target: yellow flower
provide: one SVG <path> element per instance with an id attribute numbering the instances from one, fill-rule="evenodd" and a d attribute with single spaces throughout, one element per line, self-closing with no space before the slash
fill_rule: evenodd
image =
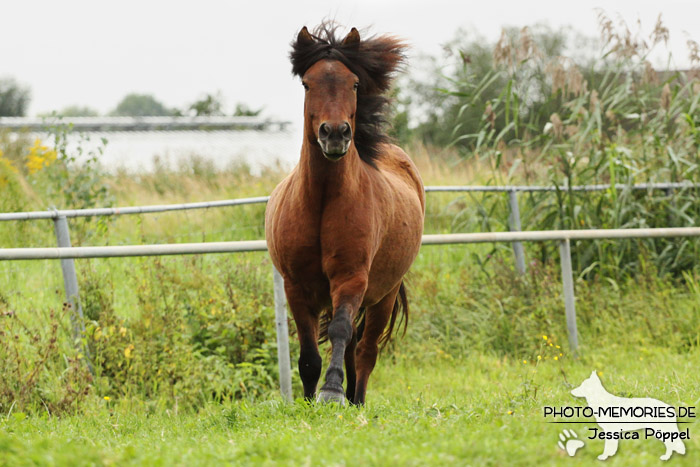
<path id="1" fill-rule="evenodd" d="M 130 360 L 132 352 L 134 350 L 134 346 L 135 345 L 131 344 L 125 348 L 124 353 L 125 357 Z"/>
<path id="2" fill-rule="evenodd" d="M 338 419 L 342 419 L 343 417 L 343 416 L 341 413 L 339 416 L 338 414 Z"/>
<path id="3" fill-rule="evenodd" d="M 11 160 L 8 159 L 3 157 L 3 153 L 4 154 L 2 150 L 0 150 L 0 166 L 6 166 L 11 172 L 18 173 L 17 169 L 14 165 Z M 1 178 L 0 176 L 0 186 L 6 185 L 8 183 L 8 179 L 6 176 L 2 176 Z"/>
<path id="4" fill-rule="evenodd" d="M 545 341 L 548 340 L 548 336 L 546 335 L 544 335 L 542 336 Z"/>
<path id="5" fill-rule="evenodd" d="M 29 149 L 29 153 L 25 164 L 30 174 L 34 174 L 43 168 L 52 164 L 57 159 L 57 154 L 54 149 L 50 149 L 46 146 L 41 144 L 41 140 L 37 138 L 35 141 L 33 146 Z"/>
<path id="6" fill-rule="evenodd" d="M 554 358 L 553 356 L 554 360 L 558 360 L 558 356 L 554 356 Z"/>
<path id="7" fill-rule="evenodd" d="M 523 364 L 527 364 L 529 362 L 527 360 L 523 360 Z"/>
<path id="8" fill-rule="evenodd" d="M 109 401 L 110 399 L 110 397 L 109 396 L 105 396 L 102 398 L 106 401 Z"/>
<path id="9" fill-rule="evenodd" d="M 543 359 L 542 358 L 541 355 L 538 355 L 537 358 L 539 360 Z"/>
<path id="10" fill-rule="evenodd" d="M 514 412 L 511 410 L 510 409 L 507 413 L 510 415 L 512 415 Z"/>

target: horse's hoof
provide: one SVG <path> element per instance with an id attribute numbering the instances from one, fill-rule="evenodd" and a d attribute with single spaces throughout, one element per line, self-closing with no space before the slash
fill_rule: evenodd
<path id="1" fill-rule="evenodd" d="M 321 390 L 318 395 L 317 400 L 318 403 L 326 403 L 333 402 L 338 404 L 342 406 L 346 406 L 346 399 L 344 394 L 341 390 L 341 392 L 329 390 Z"/>

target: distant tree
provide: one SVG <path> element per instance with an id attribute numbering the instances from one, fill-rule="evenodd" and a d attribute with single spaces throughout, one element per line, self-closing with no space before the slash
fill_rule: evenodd
<path id="1" fill-rule="evenodd" d="M 118 116 L 171 116 L 176 113 L 172 110 L 167 108 L 160 102 L 155 99 L 152 95 L 132 93 L 123 98 L 121 102 L 117 106 L 111 113 L 111 115 Z"/>
<path id="2" fill-rule="evenodd" d="M 237 102 L 233 116 L 258 116 L 263 111 L 262 107 L 258 109 L 253 109 L 249 107 L 243 103 L 238 103 Z"/>
<path id="3" fill-rule="evenodd" d="M 220 93 L 214 94 L 207 94 L 201 99 L 191 104 L 188 110 L 196 116 L 219 116 L 224 115 L 222 108 L 223 107 L 222 103 L 223 99 Z"/>
<path id="4" fill-rule="evenodd" d="M 63 109 L 57 112 L 58 115 L 66 117 L 94 117 L 100 115 L 96 110 L 86 106 L 72 105 L 63 108 Z"/>
<path id="5" fill-rule="evenodd" d="M 14 78 L 7 77 L 5 78 L 0 78 L 0 116 L 25 116 L 30 102 L 31 96 L 29 88 L 24 86 L 17 82 Z"/>

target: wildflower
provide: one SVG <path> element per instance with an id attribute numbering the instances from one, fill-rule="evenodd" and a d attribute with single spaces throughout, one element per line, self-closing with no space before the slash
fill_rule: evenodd
<path id="1" fill-rule="evenodd" d="M 338 417 L 338 419 L 343 419 L 343 415 L 341 414 L 339 414 Z"/>
<path id="2" fill-rule="evenodd" d="M 538 355 L 537 358 L 538 361 L 542 359 L 542 356 L 540 355 Z"/>
<path id="3" fill-rule="evenodd" d="M 527 360 L 523 360 L 523 364 L 527 364 L 529 362 Z"/>
<path id="4" fill-rule="evenodd" d="M 546 341 L 547 339 L 548 341 L 548 336 L 546 335 L 541 336 L 544 338 L 542 339 Z"/>
<path id="5" fill-rule="evenodd" d="M 554 356 L 553 358 L 556 362 L 558 360 L 558 356 Z"/>
<path id="6" fill-rule="evenodd" d="M 509 414 L 507 415 L 513 415 L 514 412 L 511 410 L 510 409 L 507 413 Z"/>
<path id="7" fill-rule="evenodd" d="M 35 141 L 33 146 L 29 149 L 29 153 L 25 164 L 30 174 L 34 174 L 43 168 L 49 166 L 56 160 L 57 156 L 56 151 L 42 144 L 41 140 L 37 138 Z"/>
<path id="8" fill-rule="evenodd" d="M 105 396 L 102 398 L 106 401 L 110 401 L 111 398 L 109 396 Z"/>
<path id="9" fill-rule="evenodd" d="M 17 173 L 18 172 L 17 168 L 13 165 L 12 161 L 6 158 L 3 158 L 3 154 L 4 154 L 2 150 L 0 150 L 0 166 L 4 166 L 8 168 L 11 172 Z M 0 186 L 3 186 L 8 184 L 8 178 L 5 176 L 0 176 Z"/>

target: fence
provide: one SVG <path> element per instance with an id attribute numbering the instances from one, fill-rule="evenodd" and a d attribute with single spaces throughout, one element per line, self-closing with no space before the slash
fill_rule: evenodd
<path id="1" fill-rule="evenodd" d="M 221 207 L 267 202 L 268 197 L 249 198 L 186 204 L 76 210 L 53 210 L 49 211 L 0 214 L 0 221 L 42 219 L 53 219 L 58 248 L 24 248 L 0 249 L 0 260 L 21 260 L 60 259 L 62 268 L 66 298 L 72 309 L 71 319 L 74 339 L 81 336 L 84 331 L 77 278 L 73 259 L 79 258 L 94 258 L 173 255 L 267 251 L 267 246 L 264 240 L 246 241 L 94 247 L 71 247 L 67 218 L 135 214 Z M 544 231 L 520 231 L 520 219 L 517 195 L 518 191 L 593 191 L 611 189 L 611 185 L 592 185 L 588 186 L 552 187 L 507 186 L 475 187 L 458 186 L 426 187 L 426 192 L 507 192 L 509 199 L 511 232 L 498 232 L 428 235 L 423 236 L 422 245 L 433 245 L 509 242 L 513 245 L 517 269 L 521 272 L 526 272 L 522 242 L 559 241 L 559 246 L 565 312 L 570 348 L 576 354 L 578 343 L 570 246 L 570 240 L 590 240 L 632 238 L 695 237 L 700 236 L 700 227 L 640 229 L 576 230 Z M 275 269 L 273 274 L 280 385 L 282 396 L 291 399 L 291 373 L 286 308 L 282 278 Z M 683 183 L 628 185 L 619 185 L 614 188 L 671 190 L 681 188 L 693 188 L 697 185 Z"/>

